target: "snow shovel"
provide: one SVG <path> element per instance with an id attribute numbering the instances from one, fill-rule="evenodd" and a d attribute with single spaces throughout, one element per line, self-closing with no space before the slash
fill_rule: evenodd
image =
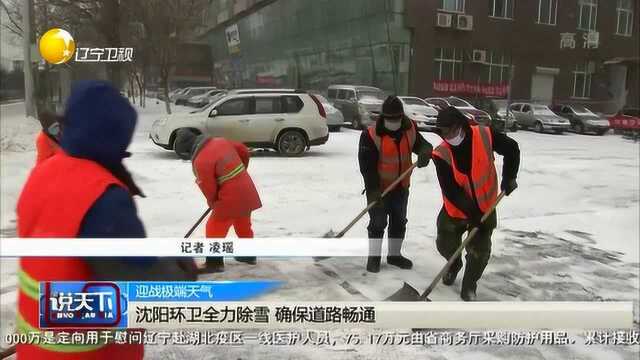
<path id="1" fill-rule="evenodd" d="M 341 238 L 373 207 L 377 204 L 377 202 L 385 196 L 392 190 L 408 175 L 417 167 L 417 163 L 414 163 L 405 171 L 391 184 L 384 190 L 380 197 L 380 199 L 372 202 L 357 215 L 344 229 L 337 233 L 335 233 L 331 230 L 324 235 L 323 238 Z M 323 260 L 330 257 L 314 257 L 314 261 Z"/>
<path id="2" fill-rule="evenodd" d="M 421 294 L 414 288 L 405 282 L 402 288 L 386 299 L 386 301 L 432 301 L 427 297 L 433 290 L 444 275 L 460 255 L 462 251 L 479 231 L 477 226 L 469 232 L 464 240 L 453 255 L 446 264 L 440 271 L 425 291 Z M 495 202 L 489 210 L 485 213 L 481 219 L 482 224 L 494 210 L 505 195 L 502 191 L 498 196 Z"/>
<path id="3" fill-rule="evenodd" d="M 189 238 L 190 236 L 200 224 L 204 219 L 211 211 L 211 208 L 207 208 L 207 209 L 201 216 L 197 221 L 186 234 L 184 237 L 185 238 Z"/>

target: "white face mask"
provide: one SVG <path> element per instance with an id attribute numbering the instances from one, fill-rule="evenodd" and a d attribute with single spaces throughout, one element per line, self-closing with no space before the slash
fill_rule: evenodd
<path id="1" fill-rule="evenodd" d="M 384 123 L 385 128 L 390 131 L 397 131 L 401 126 L 401 121 L 394 122 L 388 121 L 385 120 Z"/>
<path id="2" fill-rule="evenodd" d="M 445 141 L 449 144 L 453 146 L 457 146 L 461 144 L 463 141 L 465 137 L 465 132 L 460 128 L 457 135 L 450 139 L 445 139 Z"/>

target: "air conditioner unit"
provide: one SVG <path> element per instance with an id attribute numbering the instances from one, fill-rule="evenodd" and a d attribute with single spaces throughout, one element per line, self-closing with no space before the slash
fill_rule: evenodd
<path id="1" fill-rule="evenodd" d="M 486 63 L 486 61 L 487 55 L 486 50 L 482 50 L 474 49 L 472 55 L 472 62 L 475 63 Z"/>
<path id="2" fill-rule="evenodd" d="M 437 26 L 440 27 L 452 27 L 453 14 L 441 13 L 437 13 Z"/>
<path id="3" fill-rule="evenodd" d="M 458 15 L 457 18 L 457 27 L 455 27 L 459 30 L 462 30 L 469 31 L 473 29 L 473 16 L 469 15 Z"/>

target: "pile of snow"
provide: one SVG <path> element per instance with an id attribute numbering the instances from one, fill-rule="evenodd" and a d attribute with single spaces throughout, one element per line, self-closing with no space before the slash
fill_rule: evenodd
<path id="1" fill-rule="evenodd" d="M 0 150 L 5 151 L 20 152 L 33 151 L 35 148 L 35 139 L 38 132 L 42 128 L 38 120 L 32 117 L 9 117 L 7 118 L 2 118 L 0 137 Z"/>

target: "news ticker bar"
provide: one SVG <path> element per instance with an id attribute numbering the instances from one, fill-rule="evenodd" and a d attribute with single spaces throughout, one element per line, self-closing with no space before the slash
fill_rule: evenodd
<path id="1" fill-rule="evenodd" d="M 333 328 L 337 327 L 358 328 L 438 328 L 497 329 L 612 329 L 631 328 L 633 324 L 633 302 L 389 302 L 249 301 L 281 286 L 282 282 L 270 280 L 239 280 L 235 281 L 190 282 L 43 282 L 26 286 L 24 292 L 36 286 L 40 310 L 39 327 L 55 329 L 62 328 L 147 328 L 151 329 L 188 328 L 247 329 Z"/>
<path id="2" fill-rule="evenodd" d="M 111 238 L 64 239 L 58 238 L 3 238 L 0 248 L 0 257 L 80 256 L 87 257 L 138 257 L 142 256 L 177 257 L 233 256 L 286 257 L 296 257 L 329 256 L 333 257 L 352 256 L 368 256 L 369 239 L 363 238 L 289 238 L 224 239 L 204 238 L 185 239 L 181 238 Z"/>

